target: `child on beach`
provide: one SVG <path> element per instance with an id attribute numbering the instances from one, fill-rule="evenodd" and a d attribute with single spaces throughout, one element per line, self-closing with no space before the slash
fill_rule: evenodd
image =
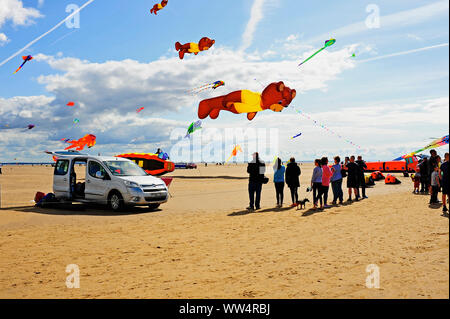
<path id="1" fill-rule="evenodd" d="M 431 175 L 431 193 L 430 204 L 435 204 L 439 203 L 438 199 L 438 195 L 440 187 L 439 167 L 436 165 L 434 168 L 434 170 Z"/>
<path id="2" fill-rule="evenodd" d="M 416 173 L 413 175 L 411 177 L 414 184 L 414 188 L 413 193 L 415 194 L 419 194 L 420 191 L 421 179 L 420 169 L 417 169 Z"/>

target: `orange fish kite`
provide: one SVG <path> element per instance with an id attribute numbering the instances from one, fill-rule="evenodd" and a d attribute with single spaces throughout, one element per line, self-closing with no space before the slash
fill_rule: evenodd
<path id="1" fill-rule="evenodd" d="M 70 144 L 72 144 L 66 148 L 65 147 L 65 151 L 70 149 L 75 148 L 76 151 L 80 151 L 84 149 L 86 146 L 90 148 L 96 145 L 96 136 L 91 134 L 88 134 L 78 140 L 70 140 L 66 142 Z"/>

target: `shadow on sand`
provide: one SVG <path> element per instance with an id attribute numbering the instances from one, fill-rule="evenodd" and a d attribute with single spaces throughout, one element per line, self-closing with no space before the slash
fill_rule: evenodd
<path id="1" fill-rule="evenodd" d="M 229 216 L 231 217 L 236 216 L 242 216 L 252 214 L 257 214 L 273 212 L 282 212 L 292 210 L 295 208 L 291 207 L 284 207 L 282 208 L 271 208 L 263 209 L 255 211 L 241 210 L 243 211 L 234 212 L 228 215 Z"/>
<path id="2" fill-rule="evenodd" d="M 442 203 L 432 203 L 434 204 L 429 204 L 429 208 L 432 209 L 441 209 L 442 207 Z"/>
<path id="3" fill-rule="evenodd" d="M 145 214 L 152 213 L 156 213 L 161 211 L 161 209 L 151 210 L 149 208 L 133 207 L 126 207 L 123 211 L 119 212 L 113 212 L 105 206 L 97 205 L 73 204 L 74 205 L 66 204 L 59 204 L 43 208 L 39 207 L 31 206 L 20 206 L 14 207 L 0 208 L 0 212 L 8 210 L 26 213 L 33 213 L 46 215 L 63 216 L 123 216 Z"/>

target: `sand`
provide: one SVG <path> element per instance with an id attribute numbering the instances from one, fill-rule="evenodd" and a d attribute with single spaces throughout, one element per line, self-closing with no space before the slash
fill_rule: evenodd
<path id="1" fill-rule="evenodd" d="M 31 202 L 36 191 L 52 192 L 52 169 L 43 167 L 4 167 L 0 179 L 2 198 L 0 213 L 0 298 L 371 298 L 449 298 L 449 221 L 440 210 L 428 207 L 428 196 L 412 194 L 412 181 L 399 175 L 402 185 L 388 186 L 381 182 L 367 191 L 370 198 L 361 202 L 313 213 L 310 203 L 305 210 L 275 209 L 275 193 L 272 181 L 263 188 L 262 210 L 249 214 L 244 209 L 248 204 L 245 166 L 230 165 L 226 167 L 210 166 L 188 171 L 178 170 L 171 174 L 175 179 L 170 191 L 173 197 L 157 211 L 149 212 L 143 209 L 129 209 L 118 216 L 103 208 L 84 208 L 64 210 L 34 208 Z M 74 263 L 80 268 L 80 289 L 66 288 L 66 267 Z M 380 271 L 380 288 L 366 288 L 366 266 L 376 264 Z M 305 191 L 312 172 L 312 164 L 303 164 L 301 198 L 312 196 Z M 289 193 L 285 189 L 285 204 L 289 203 Z"/>

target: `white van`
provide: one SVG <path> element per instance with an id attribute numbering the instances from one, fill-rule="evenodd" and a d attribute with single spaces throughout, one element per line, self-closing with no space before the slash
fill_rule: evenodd
<path id="1" fill-rule="evenodd" d="M 53 192 L 58 200 L 87 203 L 93 203 L 106 204 L 114 211 L 120 211 L 126 206 L 148 206 L 152 210 L 157 209 L 163 203 L 167 202 L 169 193 L 164 181 L 148 174 L 134 162 L 125 158 L 92 156 L 75 152 L 52 152 L 57 158 L 54 171 L 53 186 Z"/>

